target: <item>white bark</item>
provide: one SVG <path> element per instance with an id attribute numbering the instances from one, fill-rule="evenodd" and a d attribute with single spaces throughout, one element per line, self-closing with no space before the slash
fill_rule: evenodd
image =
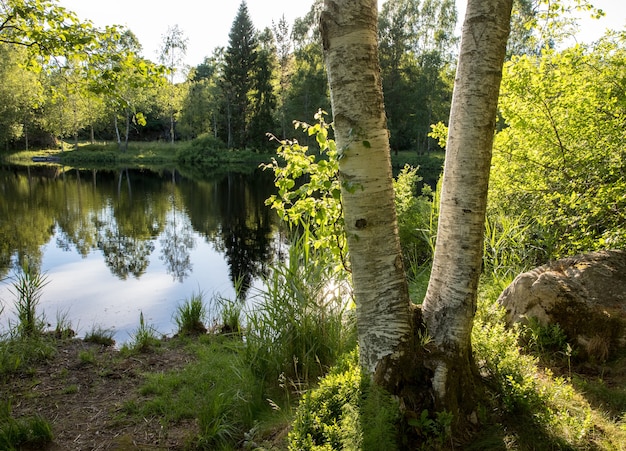
<path id="1" fill-rule="evenodd" d="M 377 26 L 377 0 L 325 0 L 321 21 L 325 61 L 328 73 L 336 143 L 343 153 L 340 162 L 340 175 L 343 183 L 342 197 L 355 296 L 361 365 L 372 374 L 380 360 L 394 353 L 411 331 L 409 300 L 397 230 L 389 146 L 378 59 Z"/>
<path id="2" fill-rule="evenodd" d="M 423 307 L 424 316 L 428 331 L 438 352 L 433 367 L 433 387 L 437 397 L 446 405 L 450 396 L 459 398 L 458 392 L 462 382 L 453 379 L 468 375 L 467 367 L 471 365 L 471 332 L 476 305 L 476 296 L 482 261 L 484 225 L 492 147 L 499 90 L 509 28 L 512 0 L 469 0 L 463 27 L 461 46 L 451 109 L 437 240 L 431 276 Z"/>

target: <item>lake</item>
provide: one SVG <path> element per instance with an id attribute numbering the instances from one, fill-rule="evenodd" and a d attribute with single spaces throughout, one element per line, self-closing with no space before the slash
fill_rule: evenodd
<path id="1" fill-rule="evenodd" d="M 39 307 L 53 328 L 58 316 L 66 316 L 80 337 L 96 326 L 114 329 L 117 344 L 127 342 L 138 326 L 140 314 L 161 333 L 170 335 L 176 332 L 172 318 L 177 306 L 195 293 L 202 293 L 208 303 L 215 295 L 235 300 L 235 281 L 240 281 L 243 288 L 242 299 L 253 292 L 268 265 L 287 248 L 280 231 L 277 215 L 263 204 L 274 191 L 271 173 L 257 170 L 251 174 L 224 174 L 195 180 L 180 174 L 177 170 L 152 171 L 145 169 L 103 170 L 78 170 L 54 165 L 25 167 L 0 165 L 0 299 L 5 307 L 0 319 L 0 330 L 6 330 L 9 321 L 14 321 L 11 281 L 20 263 L 28 262 L 47 276 L 48 283 L 44 288 Z"/>

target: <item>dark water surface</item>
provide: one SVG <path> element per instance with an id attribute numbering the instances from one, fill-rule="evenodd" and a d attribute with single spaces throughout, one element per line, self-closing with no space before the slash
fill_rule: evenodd
<path id="1" fill-rule="evenodd" d="M 0 169 L 0 279 L 0 299 L 5 308 L 0 317 L 0 330 L 6 330 L 8 322 L 14 319 L 10 286 L 20 262 L 28 262 L 46 274 L 50 283 L 44 288 L 40 308 L 53 328 L 59 315 L 68 317 L 80 336 L 90 331 L 94 325 L 114 329 L 117 342 L 126 342 L 138 325 L 140 313 L 163 334 L 171 334 L 176 331 L 172 316 L 178 304 L 201 291 L 208 302 L 215 295 L 235 299 L 234 281 L 239 279 L 250 294 L 263 272 L 284 246 L 280 238 L 276 214 L 263 204 L 273 191 L 271 174 L 257 171 L 250 175 L 230 174 L 195 180 L 181 176 L 176 170 L 156 172 L 144 169 L 108 170 L 79 170 L 53 166 L 20 167 L 3 165 Z"/>

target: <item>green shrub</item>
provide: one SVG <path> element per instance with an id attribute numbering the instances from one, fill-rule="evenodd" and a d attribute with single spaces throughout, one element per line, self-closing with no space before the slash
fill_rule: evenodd
<path id="1" fill-rule="evenodd" d="M 396 449 L 396 432 L 400 414 L 397 402 L 379 388 L 371 384 L 369 377 L 362 375 L 358 360 L 358 353 L 356 350 L 345 356 L 331 372 L 320 381 L 319 386 L 307 392 L 300 401 L 289 437 L 289 449 L 295 451 L 358 450 L 362 449 L 388 451 Z"/>
<path id="2" fill-rule="evenodd" d="M 413 265 L 420 266 L 431 261 L 433 256 L 437 227 L 438 216 L 436 203 L 432 200 L 433 196 L 437 197 L 429 187 L 425 186 L 421 195 L 417 195 L 418 184 L 422 179 L 418 174 L 418 168 L 413 168 L 409 166 L 405 166 L 394 181 L 395 202 L 398 220 L 398 226 L 400 241 L 404 256 L 409 268 Z"/>

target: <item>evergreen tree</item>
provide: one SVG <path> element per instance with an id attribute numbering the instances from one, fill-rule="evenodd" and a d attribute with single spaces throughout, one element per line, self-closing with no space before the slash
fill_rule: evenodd
<path id="1" fill-rule="evenodd" d="M 251 111 L 251 102 L 249 94 L 254 88 L 256 71 L 258 66 L 258 42 L 256 32 L 249 14 L 245 0 L 240 3 L 238 12 L 233 22 L 229 35 L 229 43 L 226 50 L 223 76 L 220 82 L 223 98 L 223 119 L 222 130 L 229 148 L 245 146 L 249 137 L 248 135 Z"/>
<path id="2" fill-rule="evenodd" d="M 266 147 L 269 142 L 266 136 L 268 132 L 276 134 L 276 122 L 274 115 L 277 105 L 277 100 L 274 89 L 277 61 L 273 35 L 270 29 L 267 27 L 259 37 L 260 46 L 258 51 L 257 68 L 254 79 L 255 83 L 254 89 L 251 97 L 252 103 L 252 108 L 251 121 L 249 131 L 249 142 L 256 148 Z"/>

